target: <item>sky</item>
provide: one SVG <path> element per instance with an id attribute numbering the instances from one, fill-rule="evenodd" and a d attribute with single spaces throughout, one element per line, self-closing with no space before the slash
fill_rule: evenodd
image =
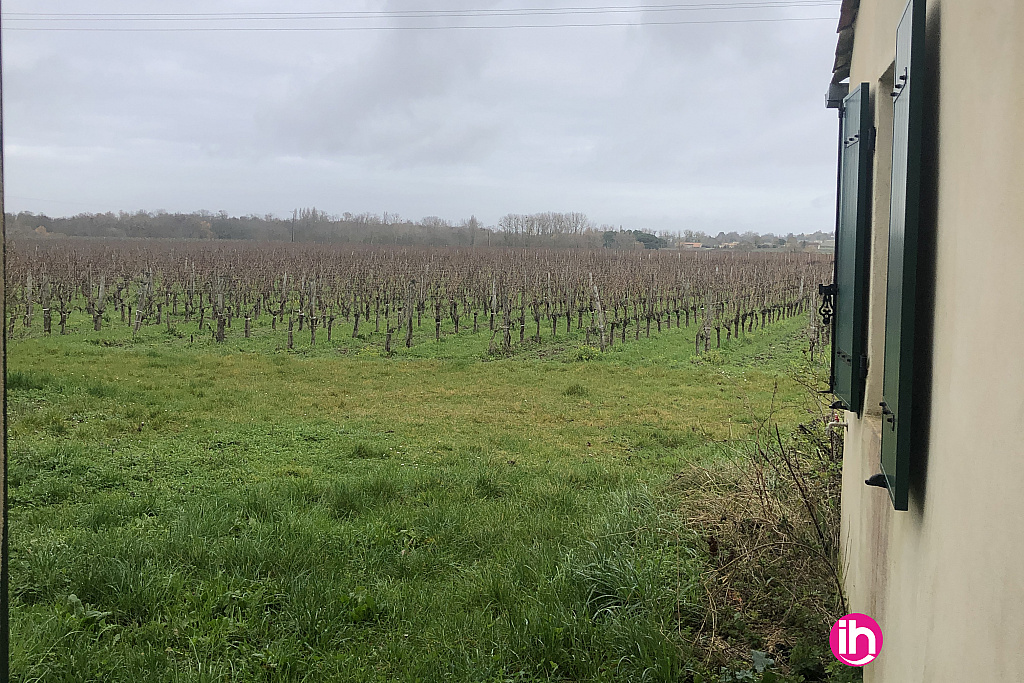
<path id="1" fill-rule="evenodd" d="M 491 226 L 507 213 L 584 211 L 594 222 L 632 229 L 800 233 L 834 228 L 837 116 L 823 106 L 834 53 L 839 2 L 832 0 L 689 0 L 685 3 L 615 0 L 294 0 L 166 0 L 155 4 L 113 0 L 8 0 L 4 1 L 3 64 L 6 209 L 59 215 L 125 210 L 208 211 L 289 216 L 295 207 L 314 207 L 332 214 L 388 212 L 410 220 L 436 215 L 454 222 L 474 216 Z"/>

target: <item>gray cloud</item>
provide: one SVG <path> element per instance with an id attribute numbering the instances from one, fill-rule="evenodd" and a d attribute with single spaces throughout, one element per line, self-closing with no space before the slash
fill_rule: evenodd
<path id="1" fill-rule="evenodd" d="M 478 35 L 466 33 L 444 35 L 405 32 L 385 34 L 355 61 L 334 68 L 319 78 L 282 92 L 270 107 L 258 116 L 260 132 L 267 149 L 283 149 L 288 152 L 318 156 L 354 155 L 371 159 L 390 167 L 428 163 L 458 164 L 480 159 L 500 141 L 502 130 L 501 122 L 475 98 L 487 52 Z"/>
<path id="2" fill-rule="evenodd" d="M 8 208 L 63 213 L 112 209 L 224 209 L 234 213 L 287 213 L 295 206 L 315 205 L 330 212 L 395 211 L 405 216 L 440 215 L 455 219 L 474 213 L 490 223 L 509 211 L 580 210 L 599 222 L 664 229 L 805 231 L 830 228 L 833 216 L 835 115 L 821 108 L 835 37 L 832 21 L 777 23 L 546 29 L 243 33 L 6 33 L 4 37 Z M 280 10 L 279 3 L 179 0 L 161 6 L 160 11 L 194 12 Z M 58 0 L 5 2 L 6 11 L 68 11 Z M 139 11 L 135 3 L 96 0 L 91 11 Z M 410 8 L 409 2 L 366 2 L 347 4 L 345 9 Z M 288 11 L 338 9 L 335 3 L 312 0 L 288 5 Z M 515 2 L 462 1 L 445 7 L 513 7 Z M 835 8 L 819 8 L 802 15 L 835 13 Z"/>

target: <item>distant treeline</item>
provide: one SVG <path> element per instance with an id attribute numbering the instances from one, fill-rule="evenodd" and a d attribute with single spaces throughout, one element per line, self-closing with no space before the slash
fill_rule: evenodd
<path id="1" fill-rule="evenodd" d="M 455 223 L 432 215 L 415 222 L 387 212 L 381 215 L 371 213 L 332 215 L 314 208 L 295 209 L 290 219 L 267 215 L 230 216 L 227 212 L 198 211 L 190 213 L 149 212 L 85 213 L 67 217 L 54 217 L 28 212 L 6 215 L 9 236 L 130 238 L 240 240 L 387 245 L 556 247 L 631 249 L 697 248 L 721 247 L 739 249 L 773 248 L 804 249 L 830 239 L 831 233 L 780 237 L 753 233 L 720 233 L 715 237 L 688 230 L 680 234 L 618 228 L 606 225 L 597 226 L 584 214 L 576 212 L 564 213 L 507 214 L 494 226 L 485 226 L 473 216 Z"/>
<path id="2" fill-rule="evenodd" d="M 494 238 L 494 232 L 482 226 L 474 217 L 455 225 L 434 216 L 415 222 L 388 213 L 333 216 L 314 208 L 296 210 L 291 218 L 282 218 L 272 215 L 231 216 L 226 212 L 199 211 L 190 213 L 149 212 L 85 213 L 73 216 L 52 218 L 41 214 L 23 213 L 8 217 L 8 230 L 11 234 L 127 238 L 206 239 L 300 242 L 423 245 L 439 246 L 485 244 Z"/>

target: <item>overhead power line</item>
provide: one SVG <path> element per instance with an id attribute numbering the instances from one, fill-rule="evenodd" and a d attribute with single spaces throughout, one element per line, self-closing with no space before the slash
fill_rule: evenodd
<path id="1" fill-rule="evenodd" d="M 114 12 L 9 12 L 4 14 L 7 31 L 142 32 L 270 31 L 356 31 L 572 28 L 769 23 L 801 21 L 836 21 L 836 16 L 764 16 L 763 11 L 793 9 L 835 7 L 841 3 L 837 0 L 719 0 L 715 2 L 701 2 L 643 5 L 568 6 L 540 8 L 493 8 L 463 9 L 285 12 L 210 12 L 182 13 L 154 12 L 146 13 Z M 518 19 L 537 18 L 535 23 L 511 23 L 369 24 L 363 22 L 439 19 Z M 565 21 L 567 17 L 589 18 L 614 17 L 637 14 L 637 20 Z M 669 19 L 670 14 L 700 12 L 711 16 L 701 19 Z M 741 18 L 716 18 L 717 12 L 743 10 L 749 13 Z M 656 14 L 666 18 L 648 20 L 645 15 Z M 564 19 L 553 23 L 541 21 L 551 17 Z M 302 21 L 303 25 L 295 26 L 294 21 Z"/>
<path id="2" fill-rule="evenodd" d="M 457 18 L 582 15 L 665 12 L 777 9 L 837 6 L 841 4 L 838 0 L 744 0 L 737 2 L 683 3 L 639 6 L 635 5 L 617 6 L 531 8 L 493 8 L 446 10 L 319 11 L 313 12 L 216 12 L 172 13 L 160 12 L 138 13 L 114 12 L 55 13 L 33 12 L 6 12 L 3 16 L 10 21 L 225 21 L 231 20 L 252 21 L 281 20 L 407 18 Z"/>
<path id="3" fill-rule="evenodd" d="M 121 27 L 102 28 L 96 27 L 3 27 L 3 31 L 82 32 L 311 32 L 354 31 L 396 31 L 457 30 L 520 29 L 624 27 L 668 26 L 689 25 L 769 23 L 815 21 L 827 21 L 836 22 L 838 17 L 825 17 L 774 18 L 754 19 L 674 21 L 627 22 L 536 24 L 476 25 L 420 26 L 346 26 L 324 27 Z"/>

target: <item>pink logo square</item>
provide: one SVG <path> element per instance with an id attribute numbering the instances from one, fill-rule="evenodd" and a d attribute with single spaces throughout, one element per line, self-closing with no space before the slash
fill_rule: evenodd
<path id="1" fill-rule="evenodd" d="M 861 667 L 875 660 L 879 655 L 883 642 L 882 632 L 878 624 L 869 616 L 858 613 L 851 613 L 839 619 L 833 626 L 830 633 L 830 647 L 835 657 L 848 666 Z"/>

